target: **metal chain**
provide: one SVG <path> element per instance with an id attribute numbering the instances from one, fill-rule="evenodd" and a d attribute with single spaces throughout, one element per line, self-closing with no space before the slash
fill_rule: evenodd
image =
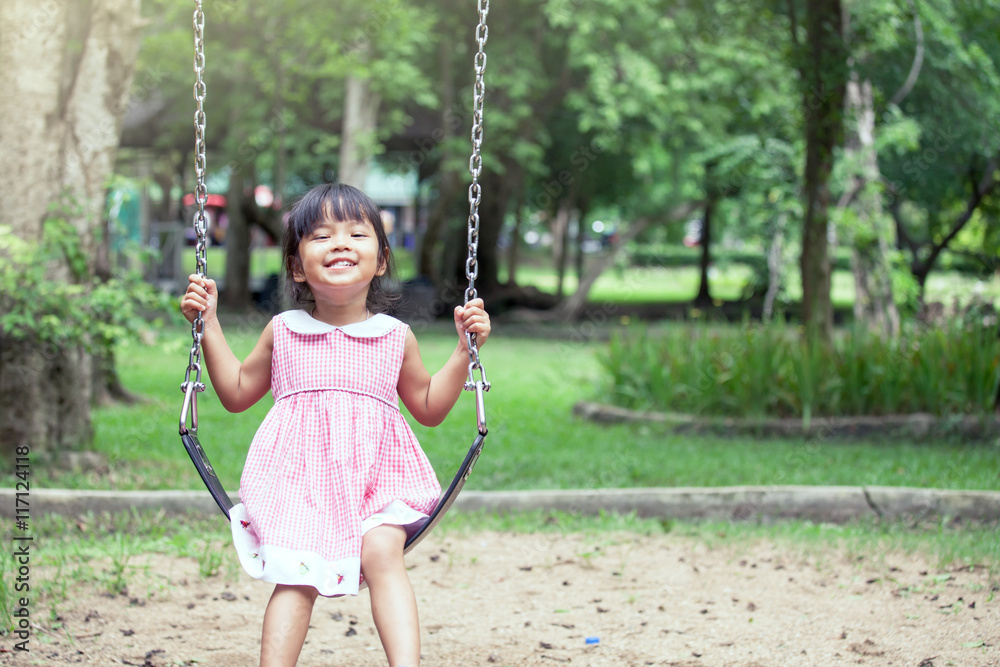
<path id="1" fill-rule="evenodd" d="M 204 33 L 205 17 L 201 0 L 196 0 L 193 18 L 195 54 L 193 63 L 196 80 L 192 91 L 197 105 L 194 116 L 195 138 L 195 174 L 196 178 L 195 199 L 198 208 L 194 218 L 194 226 L 196 234 L 196 273 L 203 278 L 207 276 L 207 218 L 205 212 L 205 205 L 207 201 L 205 124 L 204 100 L 208 91 L 204 79 L 205 64 L 204 47 Z M 196 435 L 198 418 L 197 411 L 197 392 L 205 391 L 205 385 L 202 381 L 201 346 L 204 330 L 204 320 L 199 310 L 192 324 L 192 344 L 189 355 L 189 362 L 181 388 L 185 395 L 179 425 L 181 434 L 191 433 Z M 187 425 L 189 410 L 191 417 L 191 426 Z"/>
<path id="2" fill-rule="evenodd" d="M 478 209 L 481 199 L 481 187 L 479 181 L 482 169 L 481 149 L 483 138 L 483 115 L 485 92 L 484 74 L 487 60 L 484 48 L 488 38 L 488 28 L 486 22 L 489 9 L 489 0 L 478 0 L 479 21 L 475 34 L 478 50 L 474 58 L 475 78 L 473 94 L 473 120 L 471 132 L 472 152 L 469 163 L 469 169 L 472 179 L 468 193 L 468 199 L 470 206 L 470 213 L 468 221 L 468 255 L 466 263 L 466 276 L 469 282 L 465 296 L 466 302 L 476 298 L 475 280 L 478 276 L 477 252 L 478 254 L 479 218 Z"/>
<path id="3" fill-rule="evenodd" d="M 478 210 L 482 192 L 479 180 L 482 170 L 481 150 L 483 138 L 483 115 L 485 92 L 484 76 L 487 58 L 484 49 L 488 36 L 487 16 L 489 9 L 489 0 L 479 0 L 478 5 L 479 22 L 475 34 L 478 50 L 474 57 L 475 79 L 473 94 L 473 119 L 471 132 L 472 152 L 469 163 L 469 169 L 472 179 L 468 193 L 470 209 L 467 234 L 468 254 L 466 264 L 466 275 L 469 285 L 465 291 L 465 304 L 477 297 L 475 283 L 479 269 L 477 262 L 480 220 Z M 478 347 L 475 334 L 467 333 L 466 338 L 470 361 L 468 369 L 469 378 L 465 385 L 465 390 L 476 391 L 478 425 L 480 433 L 486 434 L 485 414 L 482 392 L 489 390 L 491 384 L 487 381 L 485 370 L 480 361 Z M 478 369 L 482 380 L 476 381 L 474 371 Z"/>

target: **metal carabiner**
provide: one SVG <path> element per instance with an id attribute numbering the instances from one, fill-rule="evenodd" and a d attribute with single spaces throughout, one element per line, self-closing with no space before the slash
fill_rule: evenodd
<path id="1" fill-rule="evenodd" d="M 479 433 L 485 435 L 487 432 L 485 408 L 484 393 L 490 389 L 490 384 L 486 378 L 485 370 L 479 362 L 474 361 L 469 363 L 468 372 L 469 379 L 465 383 L 463 388 L 467 391 L 474 391 L 476 402 L 477 426 Z M 477 368 L 480 372 L 480 380 L 475 379 L 474 372 Z"/>
<path id="2" fill-rule="evenodd" d="M 475 390 L 477 421 L 477 427 L 480 434 L 485 435 L 487 431 L 484 397 L 484 391 L 488 390 L 488 385 L 484 385 L 482 381 L 475 382 Z"/>
<path id="3" fill-rule="evenodd" d="M 205 391 L 205 384 L 186 380 L 180 387 L 185 394 L 181 410 L 179 421 L 179 431 L 180 435 L 190 434 L 197 435 L 198 423 L 197 392 Z M 189 411 L 191 416 L 191 424 L 189 428 L 187 424 Z"/>

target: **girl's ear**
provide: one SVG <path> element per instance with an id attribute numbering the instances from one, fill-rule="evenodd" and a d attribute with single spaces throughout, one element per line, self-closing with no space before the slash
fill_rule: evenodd
<path id="1" fill-rule="evenodd" d="M 300 261 L 297 255 L 288 259 L 289 263 L 290 271 L 295 282 L 305 282 L 305 275 Z"/>
<path id="2" fill-rule="evenodd" d="M 388 268 L 389 264 L 389 260 L 391 256 L 391 249 L 387 247 L 384 248 L 382 256 L 379 261 L 377 265 L 376 276 L 381 276 L 385 274 Z"/>

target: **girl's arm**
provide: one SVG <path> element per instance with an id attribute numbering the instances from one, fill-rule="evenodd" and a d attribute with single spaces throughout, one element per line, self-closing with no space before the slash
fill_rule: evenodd
<path id="1" fill-rule="evenodd" d="M 408 331 L 405 343 L 404 354 L 397 390 L 405 406 L 419 423 L 426 426 L 436 426 L 442 422 L 453 407 L 462 391 L 468 375 L 469 356 L 465 336 L 465 332 L 476 333 L 478 346 L 485 344 L 491 329 L 489 317 L 485 310 L 481 299 L 474 299 L 464 306 L 455 308 L 455 322 L 460 340 L 455 350 L 442 368 L 431 377 L 423 363 L 416 338 L 412 331 Z"/>
<path id="2" fill-rule="evenodd" d="M 252 406 L 266 394 L 271 385 L 271 358 L 273 347 L 273 323 L 268 323 L 254 348 L 244 361 L 240 362 L 231 349 L 224 335 L 216 313 L 218 293 L 215 281 L 194 274 L 189 277 L 189 285 L 181 303 L 182 312 L 188 320 L 193 322 L 198 312 L 202 312 L 204 323 L 204 335 L 202 340 L 203 356 L 212 385 L 223 406 L 230 412 L 241 412 Z"/>

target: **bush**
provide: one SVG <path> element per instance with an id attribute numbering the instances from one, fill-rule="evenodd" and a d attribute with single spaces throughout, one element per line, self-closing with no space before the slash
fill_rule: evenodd
<path id="1" fill-rule="evenodd" d="M 994 319 L 979 316 L 933 328 L 910 324 L 896 341 L 858 329 L 839 332 L 831 346 L 805 344 L 796 330 L 778 325 L 748 324 L 738 328 L 688 324 L 654 336 L 645 327 L 631 327 L 615 334 L 599 358 L 610 379 L 608 393 L 612 402 L 624 407 L 703 415 L 741 417 L 802 417 L 901 414 L 923 412 L 938 415 L 992 413 L 1000 376 L 1000 351 Z"/>
<path id="2" fill-rule="evenodd" d="M 41 243 L 29 243 L 14 236 L 8 228 L 0 228 L 0 254 L 6 258 L 0 265 L 0 338 L 16 341 L 26 341 L 38 347 L 55 349 L 82 346 L 90 353 L 108 354 L 118 342 L 135 337 L 145 322 L 145 312 L 164 312 L 173 301 L 157 292 L 138 275 L 124 275 L 102 280 L 88 274 L 86 260 L 76 231 L 62 218 L 53 217 L 45 221 Z M 53 279 L 52 274 L 67 273 L 61 267 L 68 267 L 69 280 Z"/>

